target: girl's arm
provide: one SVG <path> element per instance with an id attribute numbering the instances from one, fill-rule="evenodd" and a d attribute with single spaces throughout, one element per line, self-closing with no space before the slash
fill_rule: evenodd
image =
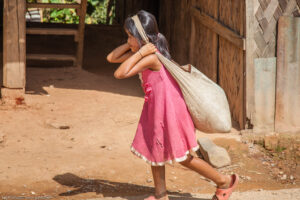
<path id="1" fill-rule="evenodd" d="M 116 48 L 110 53 L 108 54 L 106 58 L 108 62 L 113 63 L 121 63 L 125 61 L 127 59 L 134 54 L 130 49 L 129 44 L 127 43 L 125 43 Z"/>
<path id="2" fill-rule="evenodd" d="M 129 58 L 122 63 L 114 73 L 114 77 L 118 79 L 128 78 L 135 75 L 140 72 L 146 69 L 155 64 L 157 60 L 157 56 L 152 53 L 155 53 L 157 49 L 156 48 L 152 43 L 149 43 L 145 45 L 139 50 L 140 51 L 135 53 Z M 143 57 L 141 55 L 142 53 Z"/>

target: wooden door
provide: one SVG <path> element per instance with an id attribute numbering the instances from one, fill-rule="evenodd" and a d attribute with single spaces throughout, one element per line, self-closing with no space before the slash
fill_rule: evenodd
<path id="1" fill-rule="evenodd" d="M 244 37 L 245 25 L 245 1 L 237 0 L 193 0 L 190 6 L 191 22 L 190 57 L 189 61 L 210 78 L 220 85 L 224 90 L 227 96 L 229 103 L 233 121 L 238 122 L 240 128 L 244 130 L 245 120 L 245 50 L 245 41 Z"/>

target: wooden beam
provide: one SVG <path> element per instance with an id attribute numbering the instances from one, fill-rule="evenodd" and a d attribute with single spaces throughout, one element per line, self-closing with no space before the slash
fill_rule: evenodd
<path id="1" fill-rule="evenodd" d="M 25 1 L 11 0 L 4 0 L 3 36 L 3 83 L 4 87 L 11 88 L 25 88 L 25 76 L 26 56 L 26 52 L 25 15 Z"/>
<path id="2" fill-rule="evenodd" d="M 77 29 L 63 28 L 27 28 L 26 31 L 27 34 L 45 35 L 75 35 L 75 37 L 78 33 L 78 31 Z"/>
<path id="3" fill-rule="evenodd" d="M 222 24 L 213 18 L 202 12 L 196 8 L 195 7 L 191 7 L 190 11 L 195 18 L 199 20 L 200 23 L 216 33 L 220 36 L 226 39 L 235 45 L 239 48 L 243 50 L 245 50 L 246 49 L 245 38 L 239 35 L 232 30 Z"/>
<path id="4" fill-rule="evenodd" d="M 72 4 L 74 3 L 65 4 L 49 3 L 28 3 L 26 4 L 27 8 L 60 8 L 58 9 L 67 8 L 71 8 L 80 9 L 80 4 Z"/>
<path id="5" fill-rule="evenodd" d="M 76 56 L 72 55 L 60 54 L 27 54 L 27 59 L 30 60 L 53 60 L 62 61 L 66 61 L 70 60 L 74 62 L 76 61 Z"/>

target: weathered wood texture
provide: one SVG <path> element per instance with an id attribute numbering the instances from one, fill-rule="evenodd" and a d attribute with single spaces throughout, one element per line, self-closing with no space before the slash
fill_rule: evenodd
<path id="1" fill-rule="evenodd" d="M 127 17 L 137 13 L 138 11 L 142 9 L 151 13 L 156 16 L 158 16 L 159 12 L 158 8 L 159 2 L 159 0 L 116 0 L 116 22 L 119 24 L 123 25 L 125 20 Z"/>
<path id="2" fill-rule="evenodd" d="M 205 74 L 211 79 L 216 82 L 218 82 L 218 35 L 213 31 L 199 22 L 199 18 L 195 17 L 192 17 L 191 24 L 184 22 L 182 22 L 191 26 L 191 31 L 190 42 L 187 44 L 190 45 L 189 56 L 186 56 L 185 62 L 190 63 L 197 67 L 199 70 Z M 206 1 L 193 1 L 191 5 L 194 8 L 201 8 L 201 11 L 212 17 L 216 19 L 218 18 L 218 10 L 219 2 L 215 0 L 210 0 Z M 185 42 L 180 40 L 176 43 Z M 179 49 L 182 45 L 178 44 Z M 175 59 L 180 59 L 179 57 Z"/>
<path id="3" fill-rule="evenodd" d="M 224 90 L 228 98 L 233 120 L 240 124 L 240 128 L 244 128 L 245 119 L 244 92 L 245 83 L 244 82 L 244 64 L 245 34 L 245 5 L 244 1 L 234 0 L 227 1 L 223 0 L 209 0 L 205 1 L 199 0 L 184 1 L 178 0 L 162 0 L 160 6 L 160 21 L 161 31 L 168 39 L 170 46 L 170 51 L 173 59 L 181 65 L 191 63 L 211 79 L 219 84 Z M 207 23 L 208 20 L 215 25 Z"/>
<path id="4" fill-rule="evenodd" d="M 280 133 L 287 132 L 295 132 L 300 133 L 300 18 L 286 17 L 281 17 L 279 20 L 278 30 L 277 61 L 277 73 L 276 96 L 276 103 L 275 126 L 275 131 Z"/>
<path id="5" fill-rule="evenodd" d="M 239 48 L 225 39 L 219 36 L 219 84 L 224 90 L 226 92 L 232 114 L 233 119 L 239 123 L 241 129 L 245 128 L 244 127 L 245 121 L 244 88 L 245 87 L 244 80 L 244 52 Z M 219 11 L 219 21 L 233 30 L 239 35 L 244 36 L 245 1 L 235 0 L 220 0 Z"/>
<path id="6" fill-rule="evenodd" d="M 25 88 L 25 81 L 26 51 L 25 40 L 26 42 L 25 23 L 25 1 L 11 0 L 4 0 L 4 4 L 3 33 L 3 83 L 4 87 L 11 88 Z"/>

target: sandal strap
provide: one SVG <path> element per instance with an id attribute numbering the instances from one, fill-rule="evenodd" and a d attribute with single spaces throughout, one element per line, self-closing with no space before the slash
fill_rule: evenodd
<path id="1" fill-rule="evenodd" d="M 219 199 L 215 194 L 212 198 L 212 200 L 219 200 Z"/>

